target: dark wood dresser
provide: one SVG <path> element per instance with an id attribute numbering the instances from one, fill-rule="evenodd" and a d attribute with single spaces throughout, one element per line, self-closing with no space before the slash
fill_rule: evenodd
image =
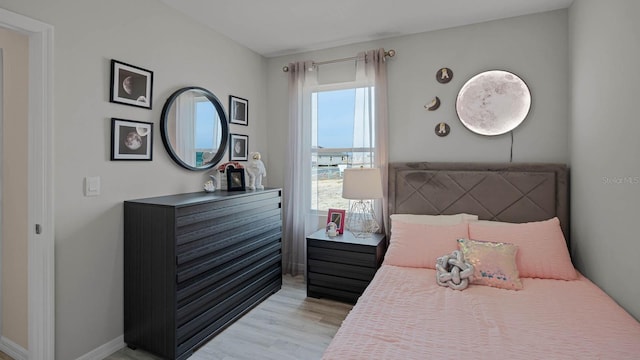
<path id="1" fill-rule="evenodd" d="M 349 230 L 335 237 L 328 237 L 323 229 L 306 237 L 307 243 L 307 296 L 316 298 L 325 297 L 351 303 L 355 303 L 373 278 L 383 259 L 386 243 L 384 234 L 373 234 L 365 238 L 355 237 Z"/>
<path id="2" fill-rule="evenodd" d="M 130 348 L 140 348 L 167 359 L 186 359 L 199 347 L 257 304 L 281 288 L 281 245 L 282 221 L 280 189 L 266 189 L 261 191 L 218 191 L 211 193 L 200 192 L 126 201 L 124 205 L 124 340 Z"/>

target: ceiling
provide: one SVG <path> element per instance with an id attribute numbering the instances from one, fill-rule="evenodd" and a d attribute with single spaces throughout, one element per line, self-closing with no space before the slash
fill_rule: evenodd
<path id="1" fill-rule="evenodd" d="M 338 46 L 465 25 L 498 19 L 565 8 L 569 7 L 573 0 L 391 0 L 385 1 L 373 0 L 208 0 L 160 0 L 220 33 L 266 57 L 272 57 L 328 48 Z"/>

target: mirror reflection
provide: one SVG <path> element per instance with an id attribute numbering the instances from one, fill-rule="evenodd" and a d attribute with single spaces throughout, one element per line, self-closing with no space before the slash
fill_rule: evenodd
<path id="1" fill-rule="evenodd" d="M 174 92 L 166 102 L 162 112 L 162 135 L 165 146 L 172 158 L 180 165 L 191 170 L 199 170 L 211 168 L 219 162 L 224 154 L 227 144 L 228 132 L 227 119 L 222 106 L 214 94 L 205 89 L 196 87 L 187 87 Z"/>

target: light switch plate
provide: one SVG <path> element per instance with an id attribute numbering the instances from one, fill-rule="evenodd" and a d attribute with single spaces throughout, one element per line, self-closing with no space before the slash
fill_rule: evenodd
<path id="1" fill-rule="evenodd" d="M 96 196 L 100 195 L 100 190 L 101 186 L 100 181 L 100 177 L 85 177 L 85 188 L 84 190 L 85 196 Z"/>

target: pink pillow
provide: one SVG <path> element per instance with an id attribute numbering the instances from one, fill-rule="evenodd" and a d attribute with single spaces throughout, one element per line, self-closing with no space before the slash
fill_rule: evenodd
<path id="1" fill-rule="evenodd" d="M 577 273 L 571 262 L 565 239 L 561 230 L 559 220 L 555 218 L 544 221 L 517 224 L 509 223 L 497 223 L 485 222 L 469 223 L 469 238 L 489 241 L 511 243 L 518 246 L 518 251 L 516 257 L 517 266 L 521 277 L 572 280 L 577 279 Z"/>
<path id="2" fill-rule="evenodd" d="M 464 256 L 465 261 L 471 263 L 474 267 L 474 274 L 471 283 L 475 284 L 484 285 L 511 290 L 518 290 L 523 288 L 518 269 L 516 265 L 516 256 L 518 249 L 516 245 L 507 243 L 495 242 L 478 241 L 466 239 L 458 239 L 458 245 Z"/>
<path id="3" fill-rule="evenodd" d="M 441 225 L 419 224 L 406 223 L 398 221 L 394 221 L 391 231 L 391 235 L 389 247 L 385 255 L 384 263 L 388 265 L 425 268 L 435 269 L 436 259 L 444 254 L 448 254 L 457 249 L 457 238 L 468 238 L 468 223 L 463 223 L 452 225 Z"/>

